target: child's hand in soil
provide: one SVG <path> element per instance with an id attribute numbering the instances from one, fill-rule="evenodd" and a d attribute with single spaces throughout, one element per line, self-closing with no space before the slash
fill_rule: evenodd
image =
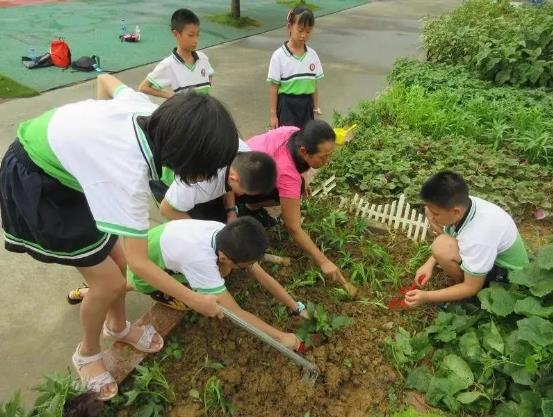
<path id="1" fill-rule="evenodd" d="M 423 305 L 427 303 L 427 291 L 425 291 L 416 289 L 414 290 L 408 291 L 405 295 L 405 304 L 409 307 L 411 308 Z"/>
<path id="2" fill-rule="evenodd" d="M 433 271 L 433 269 L 432 265 L 427 265 L 429 264 L 425 263 L 416 271 L 415 276 L 414 282 L 419 288 L 425 286 L 428 281 L 432 275 Z"/>
<path id="3" fill-rule="evenodd" d="M 322 272 L 326 277 L 334 279 L 338 279 L 339 270 L 337 266 L 332 262 L 330 260 L 326 260 L 326 261 L 320 264 L 320 267 Z"/>
<path id="4" fill-rule="evenodd" d="M 284 333 L 281 337 L 279 341 L 279 342 L 285 346 L 290 349 L 296 349 L 300 347 L 301 341 L 294 333 Z"/>

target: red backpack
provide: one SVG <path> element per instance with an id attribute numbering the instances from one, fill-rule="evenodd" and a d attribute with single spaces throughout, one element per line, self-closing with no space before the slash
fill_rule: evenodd
<path id="1" fill-rule="evenodd" d="M 51 42 L 50 49 L 51 60 L 53 65 L 63 68 L 68 68 L 71 64 L 71 54 L 70 49 L 67 43 L 63 39 L 59 38 L 55 39 Z"/>

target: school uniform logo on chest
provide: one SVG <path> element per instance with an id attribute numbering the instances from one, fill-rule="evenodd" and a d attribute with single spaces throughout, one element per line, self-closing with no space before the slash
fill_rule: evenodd
<path id="1" fill-rule="evenodd" d="M 206 76 L 206 72 L 205 68 L 202 68 L 201 71 L 201 76 L 204 77 Z"/>
<path id="2" fill-rule="evenodd" d="M 315 63 L 311 63 L 309 67 L 310 71 L 314 71 L 316 67 Z"/>

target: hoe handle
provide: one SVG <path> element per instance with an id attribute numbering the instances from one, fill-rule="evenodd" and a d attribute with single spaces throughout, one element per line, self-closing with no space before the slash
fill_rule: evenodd
<path id="1" fill-rule="evenodd" d="M 306 370 L 308 374 L 308 379 L 312 380 L 313 383 L 319 374 L 319 371 L 316 365 L 302 357 L 292 350 L 286 347 L 259 329 L 244 320 L 223 306 L 220 306 L 223 314 L 235 324 L 260 339 L 267 344 L 274 348 L 287 357 Z"/>

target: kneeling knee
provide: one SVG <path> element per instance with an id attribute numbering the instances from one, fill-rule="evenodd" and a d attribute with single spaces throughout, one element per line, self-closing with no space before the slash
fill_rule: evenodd
<path id="1" fill-rule="evenodd" d="M 439 235 L 434 241 L 431 248 L 432 250 L 432 256 L 436 259 L 438 263 L 442 264 L 446 262 L 458 261 L 460 257 L 459 252 L 458 244 L 456 239 L 450 236 L 446 235 Z"/>

